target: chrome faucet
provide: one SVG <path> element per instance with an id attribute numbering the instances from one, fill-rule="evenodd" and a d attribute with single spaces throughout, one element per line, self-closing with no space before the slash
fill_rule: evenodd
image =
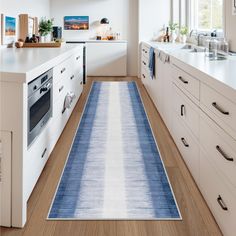
<path id="1" fill-rule="evenodd" d="M 198 34 L 197 35 L 197 46 L 203 46 L 201 45 L 200 44 L 200 40 L 201 36 L 207 36 L 207 34 L 205 33 L 200 33 Z"/>

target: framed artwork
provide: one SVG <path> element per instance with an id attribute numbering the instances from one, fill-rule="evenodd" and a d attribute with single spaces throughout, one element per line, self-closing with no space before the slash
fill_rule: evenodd
<path id="1" fill-rule="evenodd" d="M 64 19 L 64 30 L 88 30 L 89 28 L 89 16 L 65 16 Z"/>
<path id="2" fill-rule="evenodd" d="M 14 17 L 2 14 L 1 17 L 1 43 L 5 45 L 6 44 L 10 44 L 17 40 L 17 33 L 16 31 L 17 27 L 17 22 L 16 17 Z"/>

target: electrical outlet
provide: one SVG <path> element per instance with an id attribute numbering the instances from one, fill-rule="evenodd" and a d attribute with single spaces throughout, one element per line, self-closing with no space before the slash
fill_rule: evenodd
<path id="1" fill-rule="evenodd" d="M 236 0 L 232 0 L 232 13 L 235 17 L 236 15 Z"/>

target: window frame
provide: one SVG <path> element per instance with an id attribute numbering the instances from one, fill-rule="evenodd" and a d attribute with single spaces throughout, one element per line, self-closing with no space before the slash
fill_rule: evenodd
<path id="1" fill-rule="evenodd" d="M 187 4 L 187 13 L 188 11 L 187 18 L 187 24 L 190 31 L 192 30 L 196 30 L 200 33 L 204 33 L 205 34 L 210 35 L 213 29 L 197 29 L 196 26 L 197 24 L 195 14 L 196 7 L 197 6 L 193 7 L 193 4 L 195 4 L 195 0 L 186 0 Z M 222 37 L 224 36 L 225 26 L 225 4 L 225 0 L 222 0 L 223 4 L 222 11 L 222 18 L 223 16 L 222 23 L 222 29 L 217 29 L 217 35 L 218 37 Z"/>

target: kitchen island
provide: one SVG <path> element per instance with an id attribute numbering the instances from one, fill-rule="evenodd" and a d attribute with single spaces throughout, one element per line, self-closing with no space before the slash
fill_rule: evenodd
<path id="1" fill-rule="evenodd" d="M 60 48 L 33 48 L 11 49 L 7 48 L 1 49 L 0 57 L 0 75 L 1 119 L 0 136 L 1 170 L 1 181 L 0 185 L 1 199 L 1 209 L 0 226 L 24 227 L 27 217 L 27 202 L 40 175 L 52 151 L 64 128 L 83 90 L 83 45 L 64 45 Z M 29 143 L 28 136 L 33 129 L 35 132 L 34 138 Z M 32 87 L 33 93 L 31 93 L 30 84 L 35 83 L 37 79 L 37 83 Z M 45 121 L 40 123 L 45 116 L 49 117 Z"/>

